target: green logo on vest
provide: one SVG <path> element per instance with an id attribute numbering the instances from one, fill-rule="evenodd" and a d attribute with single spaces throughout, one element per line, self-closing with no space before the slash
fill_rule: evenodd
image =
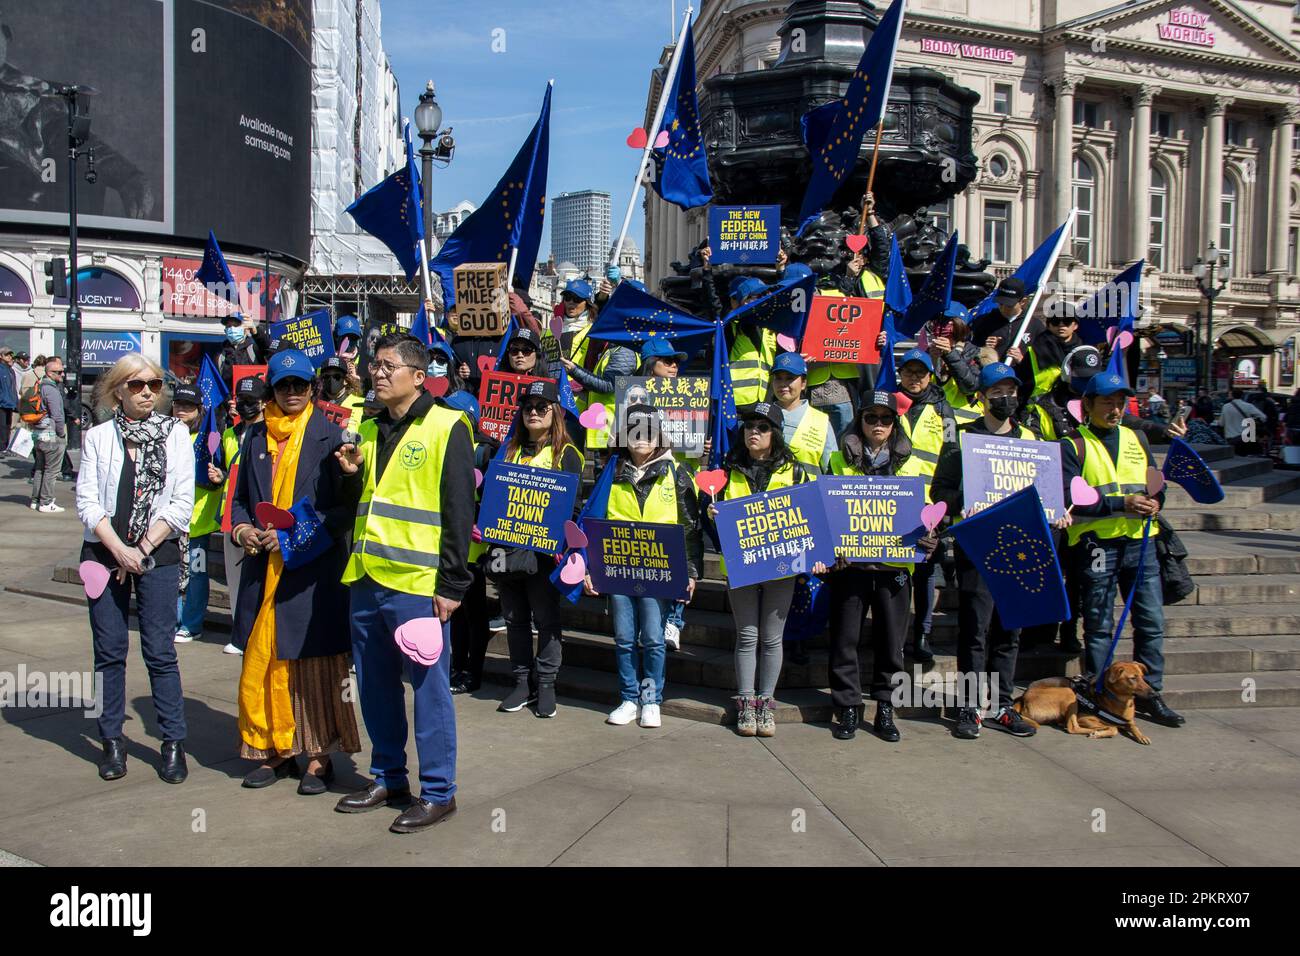
<path id="1" fill-rule="evenodd" d="M 402 466 L 410 470 L 416 469 L 422 466 L 427 456 L 427 449 L 423 443 L 413 440 L 405 443 L 399 451 L 399 459 Z"/>

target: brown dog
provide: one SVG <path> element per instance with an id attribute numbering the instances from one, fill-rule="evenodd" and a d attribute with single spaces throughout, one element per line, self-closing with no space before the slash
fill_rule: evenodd
<path id="1" fill-rule="evenodd" d="M 1033 682 L 1012 706 L 1030 725 L 1063 724 L 1068 733 L 1098 738 L 1109 738 L 1117 735 L 1121 722 L 1126 733 L 1140 744 L 1150 744 L 1151 740 L 1139 730 L 1134 720 L 1135 712 L 1134 697 L 1150 694 L 1152 690 L 1145 680 L 1146 665 L 1131 661 L 1113 663 L 1105 674 L 1104 691 L 1096 702 L 1113 719 L 1109 721 L 1090 714 L 1079 715 L 1079 704 L 1070 679 L 1062 677 L 1044 679 Z"/>

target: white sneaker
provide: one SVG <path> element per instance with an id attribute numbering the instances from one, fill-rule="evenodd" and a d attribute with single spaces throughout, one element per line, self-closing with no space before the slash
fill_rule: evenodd
<path id="1" fill-rule="evenodd" d="M 232 643 L 227 643 L 223 648 L 223 653 L 231 655 L 243 655 L 244 652 Z"/>
<path id="2" fill-rule="evenodd" d="M 176 633 L 174 639 L 174 643 L 188 643 L 193 641 L 194 637 L 187 629 L 181 628 Z"/>
<path id="3" fill-rule="evenodd" d="M 499 617 L 489 620 L 489 630 L 493 633 L 504 633 L 507 629 L 507 624 L 503 617 Z"/>
<path id="4" fill-rule="evenodd" d="M 674 651 L 680 650 L 680 630 L 675 623 L 669 622 L 665 624 L 664 630 L 665 642 L 668 649 Z"/>
<path id="5" fill-rule="evenodd" d="M 611 725 L 622 726 L 629 724 L 637 718 L 638 711 L 638 707 L 635 701 L 625 701 L 620 702 L 620 705 L 607 716 L 606 722 Z"/>
<path id="6" fill-rule="evenodd" d="M 39 506 L 37 510 L 42 513 L 59 513 L 65 511 L 65 509 L 53 502 Z"/>
<path id="7" fill-rule="evenodd" d="M 39 506 L 36 501 L 32 501 L 28 503 L 31 510 L 38 510 Z"/>
<path id="8" fill-rule="evenodd" d="M 657 728 L 661 726 L 660 708 L 658 704 L 647 704 L 642 706 L 640 715 L 639 724 L 642 728 Z"/>

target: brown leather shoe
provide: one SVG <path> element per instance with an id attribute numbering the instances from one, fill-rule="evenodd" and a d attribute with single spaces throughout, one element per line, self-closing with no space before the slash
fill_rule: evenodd
<path id="1" fill-rule="evenodd" d="M 398 817 L 390 827 L 390 831 L 396 833 L 412 833 L 433 826 L 456 812 L 456 804 L 454 796 L 448 804 L 436 804 L 421 798 L 416 800 L 409 809 Z"/>
<path id="2" fill-rule="evenodd" d="M 336 812 L 349 813 L 367 812 L 385 805 L 392 807 L 405 807 L 410 805 L 412 795 L 408 787 L 397 790 L 390 790 L 375 781 L 364 790 L 348 794 L 341 798 L 335 806 Z"/>

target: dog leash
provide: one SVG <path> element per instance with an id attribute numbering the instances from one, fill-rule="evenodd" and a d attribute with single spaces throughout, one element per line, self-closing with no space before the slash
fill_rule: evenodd
<path id="1" fill-rule="evenodd" d="M 1154 514 L 1145 519 L 1134 583 L 1127 597 L 1105 661 L 1098 674 L 1096 688 L 1097 693 L 1102 692 L 1104 685 L 1104 677 L 1113 661 L 1115 651 L 1132 606 L 1136 592 L 1141 583 L 1150 529 Z M 1115 572 L 1118 579 L 1120 569 L 1116 567 Z"/>

